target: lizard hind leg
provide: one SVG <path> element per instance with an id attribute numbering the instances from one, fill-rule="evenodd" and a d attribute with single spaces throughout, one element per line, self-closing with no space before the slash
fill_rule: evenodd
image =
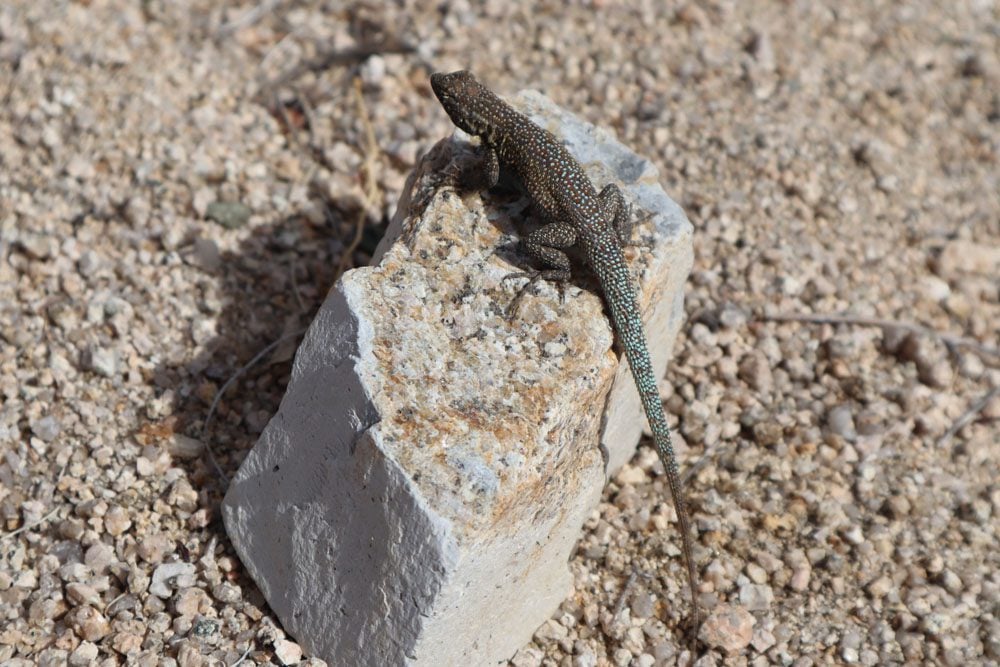
<path id="1" fill-rule="evenodd" d="M 507 310 L 508 319 L 513 319 L 516 315 L 520 302 L 529 289 L 540 280 L 550 280 L 556 282 L 560 291 L 560 301 L 564 299 L 564 285 L 571 277 L 571 262 L 564 250 L 574 245 L 577 239 L 576 231 L 571 225 L 560 222 L 552 222 L 535 230 L 523 238 L 520 245 L 531 257 L 544 265 L 546 269 L 509 273 L 504 279 L 523 277 L 530 278 L 520 289 Z"/>
<path id="2" fill-rule="evenodd" d="M 610 223 L 623 247 L 650 247 L 650 242 L 641 240 L 637 241 L 631 241 L 632 232 L 636 224 L 642 224 L 652 217 L 652 213 L 648 212 L 637 219 L 633 219 L 633 207 L 627 202 L 618 186 L 614 184 L 608 184 L 599 194 L 599 198 L 606 220 Z"/>
<path id="3" fill-rule="evenodd" d="M 606 220 L 615 230 L 622 245 L 627 245 L 630 241 L 632 229 L 634 224 L 631 218 L 631 207 L 624 197 L 619 187 L 615 184 L 608 184 L 601 191 L 598 196 Z"/>

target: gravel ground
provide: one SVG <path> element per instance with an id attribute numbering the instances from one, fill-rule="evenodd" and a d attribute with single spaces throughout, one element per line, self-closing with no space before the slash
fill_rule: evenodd
<path id="1" fill-rule="evenodd" d="M 467 66 L 500 92 L 537 87 L 654 159 L 695 226 L 696 263 L 688 288 L 688 319 L 664 393 L 691 476 L 706 620 L 698 655 L 680 641 L 687 612 L 673 518 L 653 451 L 646 445 L 610 484 L 572 559 L 575 592 L 512 661 L 519 666 L 545 665 L 992 664 L 1000 662 L 1000 356 L 1000 7 L 994 0 L 836 3 L 711 1 L 415 2 L 270 1 L 235 3 L 11 0 L 0 5 L 0 629 L 0 664 L 293 664 L 302 650 L 285 636 L 234 556 L 217 514 L 226 483 L 281 399 L 296 338 L 342 267 L 364 263 L 417 155 L 453 128 L 429 92 L 428 72 Z M 230 387 L 204 431 L 212 400 L 235 371 L 282 335 L 286 341 Z M 774 317 L 847 313 L 862 323 L 777 321 Z M 931 333 L 880 325 L 871 319 L 916 323 Z"/>

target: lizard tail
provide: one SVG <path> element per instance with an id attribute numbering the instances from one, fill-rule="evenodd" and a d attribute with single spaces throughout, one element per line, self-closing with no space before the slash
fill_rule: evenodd
<path id="1" fill-rule="evenodd" d="M 700 625 L 699 610 L 697 598 L 697 587 L 698 577 L 692 553 L 690 516 L 669 429 L 667 423 L 647 350 L 643 349 L 625 353 L 636 383 L 640 388 L 640 398 L 652 432 L 654 443 L 661 461 L 665 469 L 671 496 L 678 519 L 684 560 L 687 571 L 695 629 Z M 651 385 L 651 389 L 644 388 Z"/>
<path id="2" fill-rule="evenodd" d="M 652 366 L 638 304 L 624 257 L 620 255 L 621 259 L 618 266 L 611 265 L 607 271 L 596 271 L 607 299 L 615 331 L 623 349 L 640 396 L 641 402 L 650 427 L 659 457 L 665 469 L 670 492 L 678 519 L 682 540 L 682 549 L 688 576 L 688 582 L 691 595 L 695 632 L 700 624 L 700 617 L 697 599 L 697 583 L 698 579 L 692 552 L 690 519 L 671 437 L 659 393 L 657 379 Z"/>

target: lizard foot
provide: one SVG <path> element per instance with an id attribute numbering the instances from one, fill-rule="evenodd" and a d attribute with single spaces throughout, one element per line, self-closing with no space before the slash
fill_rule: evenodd
<path id="1" fill-rule="evenodd" d="M 555 283 L 559 292 L 560 304 L 565 303 L 565 284 L 568 279 L 567 272 L 560 270 L 547 270 L 545 271 L 533 271 L 517 272 L 506 275 L 503 280 L 519 278 L 528 278 L 529 280 L 520 288 L 508 307 L 506 314 L 509 321 L 515 319 L 522 299 L 533 286 L 540 280 L 551 280 Z"/>
<path id="2" fill-rule="evenodd" d="M 465 176 L 465 171 L 458 162 L 452 161 L 440 172 L 439 179 L 439 187 L 460 195 L 467 191 L 464 186 Z"/>
<path id="3" fill-rule="evenodd" d="M 630 239 L 623 243 L 623 247 L 637 247 L 649 249 L 653 246 L 653 240 L 649 237 L 642 237 L 637 240 L 632 240 Z M 653 217 L 653 213 L 649 212 L 638 218 L 635 222 L 630 224 L 631 228 L 645 223 Z"/>

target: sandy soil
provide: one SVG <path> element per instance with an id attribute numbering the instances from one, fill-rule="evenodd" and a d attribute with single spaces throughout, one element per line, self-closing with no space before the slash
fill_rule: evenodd
<path id="1" fill-rule="evenodd" d="M 517 665 L 783 664 L 996 664 L 1000 659 L 1000 177 L 1000 9 L 996 2 L 814 2 L 644 1 L 377 3 L 274 0 L 254 3 L 11 0 L 0 9 L 0 664 L 211 665 L 295 663 L 302 651 L 279 627 L 231 550 L 217 513 L 226 483 L 278 404 L 287 380 L 294 336 L 229 387 L 204 433 L 210 406 L 227 379 L 269 343 L 304 327 L 341 267 L 364 264 L 417 156 L 453 128 L 429 92 L 428 72 L 467 67 L 501 93 L 536 87 L 652 158 L 695 226 L 696 263 L 688 287 L 687 320 L 664 393 L 691 475 L 707 619 L 696 655 L 679 640 L 687 612 L 673 520 L 656 457 L 647 444 L 611 482 L 572 559 L 575 593 L 512 660 Z M 851 321 L 800 322 L 777 318 L 838 315 Z"/>

